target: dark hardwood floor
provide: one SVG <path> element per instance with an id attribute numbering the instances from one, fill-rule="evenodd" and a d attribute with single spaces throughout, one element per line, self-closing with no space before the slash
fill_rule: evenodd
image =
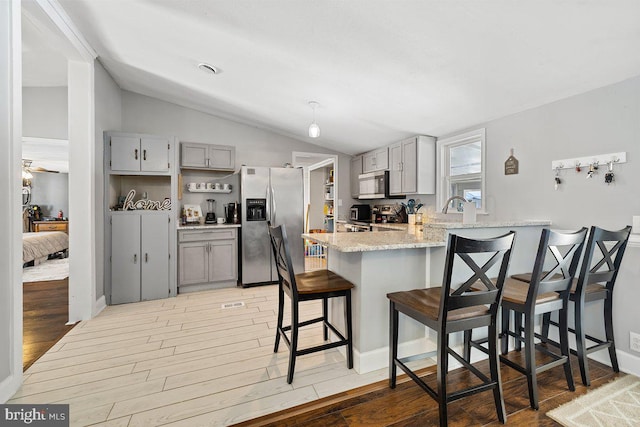
<path id="1" fill-rule="evenodd" d="M 68 317 L 68 278 L 63 280 L 23 283 L 23 369 L 25 370 L 29 367 L 74 326 L 67 326 Z"/>
<path id="2" fill-rule="evenodd" d="M 238 424 L 236 426 L 298 426 L 302 427 L 349 426 L 373 426 L 416 427 L 439 426 L 438 404 L 412 381 L 403 375 L 402 382 L 393 390 L 389 389 L 387 381 L 376 383 L 273 414 Z M 545 413 L 624 374 L 616 374 L 608 367 L 597 362 L 590 361 L 592 386 L 588 388 L 582 385 L 576 359 L 572 357 L 572 365 L 576 387 L 575 393 L 568 390 L 563 369 L 558 367 L 538 375 L 540 406 L 539 411 L 532 410 L 529 405 L 526 377 L 502 364 L 501 371 L 505 404 L 508 415 L 507 425 L 526 426 L 560 426 Z M 497 417 L 491 391 L 471 396 L 449 404 L 449 426 L 502 426 Z M 449 373 L 448 387 L 453 391 L 474 384 L 475 377 L 466 370 L 458 369 Z M 421 371 L 421 377 L 431 377 L 430 385 L 435 388 L 435 366 Z M 484 361 L 475 364 L 483 373 L 488 374 L 488 363 Z M 523 355 L 513 351 L 509 357 L 520 361 Z"/>

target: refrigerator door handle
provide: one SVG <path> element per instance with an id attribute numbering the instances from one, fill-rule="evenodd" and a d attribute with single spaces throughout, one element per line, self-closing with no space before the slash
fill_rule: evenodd
<path id="1" fill-rule="evenodd" d="M 271 220 L 271 210 L 270 205 L 271 207 L 270 188 L 268 184 L 267 185 L 265 189 L 266 207 L 265 206 L 266 212 L 266 220 L 270 222 L 271 222 L 272 227 L 274 225 L 272 221 Z"/>
<path id="2" fill-rule="evenodd" d="M 277 208 L 275 195 L 275 191 L 273 187 L 271 187 L 272 198 L 271 196 L 273 206 L 272 207 L 273 219 L 272 224 L 275 226 L 277 219 Z"/>

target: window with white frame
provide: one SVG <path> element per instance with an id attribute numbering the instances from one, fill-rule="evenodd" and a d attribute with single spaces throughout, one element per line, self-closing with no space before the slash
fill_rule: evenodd
<path id="1" fill-rule="evenodd" d="M 447 200 L 454 196 L 459 196 L 469 201 L 473 201 L 479 211 L 485 211 L 485 128 L 439 140 L 437 144 L 439 160 L 438 169 L 439 207 L 443 208 Z M 449 202 L 449 212 L 462 211 L 462 202 L 459 198 Z"/>

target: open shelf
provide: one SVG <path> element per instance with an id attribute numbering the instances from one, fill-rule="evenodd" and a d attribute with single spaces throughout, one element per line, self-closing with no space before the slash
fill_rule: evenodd
<path id="1" fill-rule="evenodd" d="M 187 191 L 193 193 L 223 193 L 228 194 L 232 192 L 232 190 L 230 189 L 191 189 L 187 188 Z"/>

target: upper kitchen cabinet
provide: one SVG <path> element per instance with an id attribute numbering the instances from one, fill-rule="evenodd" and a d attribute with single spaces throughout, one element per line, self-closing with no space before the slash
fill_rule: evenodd
<path id="1" fill-rule="evenodd" d="M 233 171 L 235 168 L 235 147 L 228 146 L 198 143 L 181 142 L 181 158 L 180 162 L 181 168 L 194 169 L 217 170 L 226 170 Z"/>
<path id="2" fill-rule="evenodd" d="M 351 164 L 350 182 L 351 194 L 352 198 L 357 199 L 359 195 L 359 175 L 363 173 L 363 155 L 352 157 Z"/>
<path id="3" fill-rule="evenodd" d="M 435 138 L 426 136 L 416 136 L 391 145 L 389 148 L 390 165 L 389 166 L 389 195 L 417 194 L 435 194 L 436 182 L 436 166 L 435 159 L 436 153 L 435 142 Z"/>
<path id="4" fill-rule="evenodd" d="M 171 140 L 167 138 L 147 135 L 125 134 L 117 134 L 109 133 L 106 136 L 110 150 L 109 164 L 111 172 L 127 174 L 143 173 L 160 174 L 171 174 L 171 161 L 172 155 Z"/>
<path id="5" fill-rule="evenodd" d="M 372 172 L 388 169 L 389 163 L 388 152 L 388 148 L 387 147 L 379 149 L 364 154 L 362 155 L 363 159 L 363 173 L 367 173 Z"/>

